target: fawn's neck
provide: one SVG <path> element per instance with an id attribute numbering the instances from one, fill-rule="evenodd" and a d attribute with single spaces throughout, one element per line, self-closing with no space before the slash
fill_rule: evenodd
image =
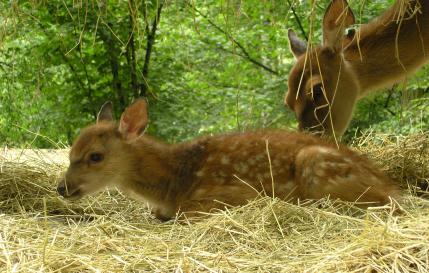
<path id="1" fill-rule="evenodd" d="M 402 80 L 409 75 L 413 73 L 425 63 L 429 58 L 429 1 L 425 0 L 420 0 L 420 4 L 417 0 L 402 1 L 398 0 L 393 6 L 382 15 L 369 23 L 363 26 L 356 32 L 354 40 L 350 44 L 344 51 L 345 58 L 348 62 L 356 74 L 361 88 L 361 97 L 366 95 L 371 91 L 390 86 Z"/>
<path id="2" fill-rule="evenodd" d="M 206 145 L 204 141 L 198 141 L 186 143 L 170 145 L 146 136 L 144 136 L 129 145 L 130 161 L 128 178 L 120 188 L 129 195 L 134 198 L 144 200 L 155 206 L 168 207 L 174 207 L 177 202 L 179 197 L 182 198 L 191 189 L 195 179 L 194 175 L 202 163 L 205 156 L 205 149 Z"/>

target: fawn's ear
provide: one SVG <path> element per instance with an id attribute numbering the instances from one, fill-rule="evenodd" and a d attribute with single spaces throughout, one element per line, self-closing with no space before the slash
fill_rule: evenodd
<path id="1" fill-rule="evenodd" d="M 99 112 L 97 116 L 97 123 L 101 122 L 102 121 L 112 121 L 114 120 L 113 115 L 113 106 L 112 102 L 108 101 L 104 103 Z"/>
<path id="2" fill-rule="evenodd" d="M 288 36 L 290 47 L 291 50 L 296 59 L 300 56 L 304 54 L 306 54 L 305 53 L 307 49 L 307 45 L 305 41 L 301 40 L 292 29 L 288 29 Z"/>
<path id="3" fill-rule="evenodd" d="M 148 123 L 148 114 L 147 110 L 148 106 L 145 99 L 140 98 L 134 101 L 130 106 L 126 108 L 121 117 L 119 127 L 119 131 L 125 139 L 130 140 L 137 138 L 142 135 Z"/>
<path id="4" fill-rule="evenodd" d="M 349 6 L 346 0 L 332 0 L 330 4 L 325 13 L 323 21 L 323 45 L 331 48 L 337 52 L 342 50 L 342 44 L 346 29 L 355 23 L 355 18 L 353 12 Z"/>

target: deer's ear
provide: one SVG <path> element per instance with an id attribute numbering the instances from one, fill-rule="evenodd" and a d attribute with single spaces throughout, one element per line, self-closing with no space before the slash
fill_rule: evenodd
<path id="1" fill-rule="evenodd" d="M 145 99 L 140 98 L 135 101 L 127 108 L 125 110 L 122 114 L 120 121 L 119 127 L 119 131 L 125 139 L 130 140 L 137 138 L 143 134 L 146 127 L 148 123 L 148 110 L 147 112 L 148 105 Z"/>
<path id="2" fill-rule="evenodd" d="M 97 116 L 97 123 L 101 122 L 102 121 L 112 121 L 114 120 L 113 113 L 113 106 L 112 102 L 108 101 L 104 103 L 99 112 Z"/>
<path id="3" fill-rule="evenodd" d="M 291 52 L 292 50 L 292 52 L 296 59 L 297 58 L 305 53 L 307 49 L 307 45 L 305 41 L 301 40 L 292 29 L 289 29 L 288 32 L 288 36 Z"/>
<path id="4" fill-rule="evenodd" d="M 345 30 L 349 27 L 355 23 L 355 18 L 353 12 L 349 6 L 346 0 L 332 0 L 330 4 L 325 13 L 323 21 L 323 46 L 332 48 L 333 50 L 337 52 L 342 50 L 343 39 L 345 35 Z"/>

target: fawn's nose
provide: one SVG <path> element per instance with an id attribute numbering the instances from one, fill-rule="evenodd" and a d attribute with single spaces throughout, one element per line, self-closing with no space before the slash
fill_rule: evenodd
<path id="1" fill-rule="evenodd" d="M 58 186 L 57 189 L 58 194 L 64 197 L 66 192 L 65 184 L 61 182 Z"/>

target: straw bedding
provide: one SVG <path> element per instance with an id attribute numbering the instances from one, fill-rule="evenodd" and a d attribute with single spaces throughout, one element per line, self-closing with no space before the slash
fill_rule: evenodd
<path id="1" fill-rule="evenodd" d="M 393 137 L 377 135 L 368 135 L 355 141 L 354 146 L 377 162 L 408 191 L 414 193 L 401 202 L 402 213 L 393 213 L 392 205 L 382 208 L 361 210 L 348 204 L 321 200 L 317 202 L 295 205 L 266 197 L 254 201 L 245 206 L 217 212 L 197 221 L 172 222 L 162 223 L 152 217 L 145 205 L 129 200 L 116 191 L 107 192 L 72 203 L 64 202 L 55 192 L 56 181 L 67 164 L 65 153 L 42 153 L 34 150 L 25 156 L 11 158 L 0 154 L 0 272 L 202 272 L 429 272 L 429 203 L 425 190 L 429 177 L 429 138 L 424 134 L 406 137 Z"/>

